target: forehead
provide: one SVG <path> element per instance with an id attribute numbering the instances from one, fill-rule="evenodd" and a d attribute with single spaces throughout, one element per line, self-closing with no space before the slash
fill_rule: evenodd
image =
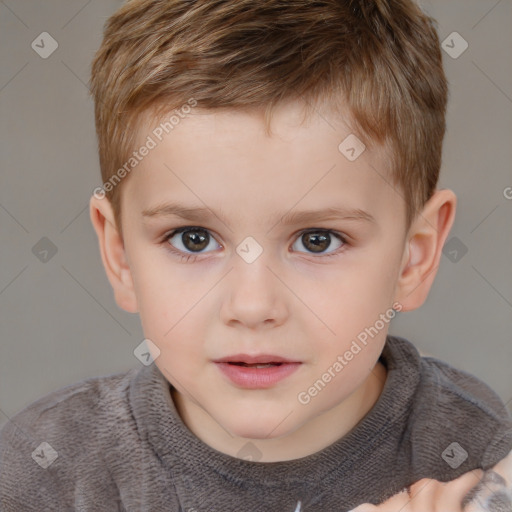
<path id="1" fill-rule="evenodd" d="M 223 147 L 236 148 L 239 142 L 249 142 L 253 139 L 254 145 L 263 143 L 268 151 L 272 145 L 278 146 L 298 140 L 308 139 L 306 146 L 300 145 L 305 150 L 325 150 L 329 147 L 337 150 L 340 140 L 349 136 L 360 139 L 352 127 L 352 116 L 343 102 L 333 105 L 327 103 L 319 98 L 314 104 L 295 100 L 283 102 L 274 107 L 270 121 L 271 134 L 267 133 L 264 121 L 264 108 L 231 108 L 207 109 L 196 107 L 191 107 L 186 103 L 156 118 L 152 110 L 140 115 L 135 146 L 143 145 L 147 136 L 153 137 L 157 145 L 169 145 L 190 142 L 191 137 L 197 138 L 197 144 L 205 144 L 213 138 L 224 143 Z M 370 157 L 378 158 L 389 152 L 387 147 L 375 146 Z M 246 144 L 241 151 L 248 152 L 250 147 Z M 295 143 L 295 150 L 300 146 Z M 288 150 L 293 149 L 290 143 Z"/>
<path id="2" fill-rule="evenodd" d="M 274 109 L 270 134 L 265 133 L 263 113 L 232 110 L 209 111 L 196 108 L 183 117 L 170 114 L 156 121 L 148 116 L 143 120 L 138 131 L 136 147 L 142 147 L 150 138 L 153 147 L 132 172 L 122 196 L 127 208 L 135 207 L 140 212 L 178 198 L 192 207 L 221 208 L 229 215 L 245 212 L 255 215 L 264 210 L 292 208 L 295 203 L 303 209 L 314 208 L 321 204 L 363 210 L 371 213 L 401 198 L 390 184 L 387 149 L 380 146 L 366 149 L 351 129 L 347 117 L 333 116 L 327 110 L 315 111 L 305 119 L 302 107 L 295 102 Z"/>

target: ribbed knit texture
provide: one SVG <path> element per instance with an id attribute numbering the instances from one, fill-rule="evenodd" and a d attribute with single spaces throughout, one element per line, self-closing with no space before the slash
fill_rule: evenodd
<path id="1" fill-rule="evenodd" d="M 0 512 L 49 511 L 247 512 L 345 512 L 364 502 L 379 503 L 424 476 L 447 482 L 474 468 L 490 468 L 512 450 L 512 421 L 499 397 L 483 382 L 434 358 L 421 357 L 413 345 L 405 339 L 388 336 L 381 359 L 388 372 L 384 389 L 375 406 L 346 436 L 313 455 L 290 461 L 266 463 L 238 459 L 212 449 L 189 431 L 178 415 L 170 394 L 170 385 L 155 365 L 141 366 L 124 373 L 88 379 L 58 390 L 36 401 L 12 418 L 0 432 Z M 32 453 L 43 442 L 48 443 L 59 455 L 45 470 L 33 460 Z M 461 452 L 458 447 L 442 454 L 454 442 L 468 453 L 465 461 L 453 469 Z"/>

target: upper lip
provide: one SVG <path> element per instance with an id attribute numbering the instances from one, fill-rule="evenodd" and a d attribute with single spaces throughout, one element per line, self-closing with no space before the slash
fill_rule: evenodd
<path id="1" fill-rule="evenodd" d="M 253 364 L 278 363 L 297 363 L 300 361 L 296 361 L 275 355 L 265 354 L 254 355 L 242 354 L 237 354 L 229 356 L 223 358 L 214 360 L 215 363 L 240 362 L 248 364 Z"/>

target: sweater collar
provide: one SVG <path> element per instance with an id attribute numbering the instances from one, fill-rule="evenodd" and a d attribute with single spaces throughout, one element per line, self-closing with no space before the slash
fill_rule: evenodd
<path id="1" fill-rule="evenodd" d="M 339 478 L 341 474 L 350 476 L 356 467 L 366 466 L 365 480 L 375 482 L 382 478 L 382 468 L 389 467 L 389 461 L 395 458 L 419 382 L 421 359 L 415 347 L 405 339 L 388 335 L 380 360 L 387 369 L 387 378 L 379 399 L 363 419 L 346 435 L 320 451 L 302 458 L 278 462 L 257 462 L 239 459 L 215 450 L 197 437 L 187 428 L 178 414 L 170 392 L 170 384 L 155 364 L 141 368 L 130 383 L 130 401 L 140 435 L 146 440 L 171 473 L 183 464 L 196 471 L 198 467 L 212 471 L 231 481 L 236 481 L 241 485 L 249 481 L 251 486 L 279 487 L 307 482 L 313 484 Z M 373 461 L 368 464 L 369 457 Z"/>

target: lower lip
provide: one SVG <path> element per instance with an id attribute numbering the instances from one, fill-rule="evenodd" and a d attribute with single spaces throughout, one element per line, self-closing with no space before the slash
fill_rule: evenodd
<path id="1" fill-rule="evenodd" d="M 260 389 L 269 388 L 290 375 L 297 370 L 301 363 L 282 363 L 284 364 L 264 368 L 248 367 L 225 363 L 215 363 L 219 368 L 234 384 L 247 389 Z"/>

